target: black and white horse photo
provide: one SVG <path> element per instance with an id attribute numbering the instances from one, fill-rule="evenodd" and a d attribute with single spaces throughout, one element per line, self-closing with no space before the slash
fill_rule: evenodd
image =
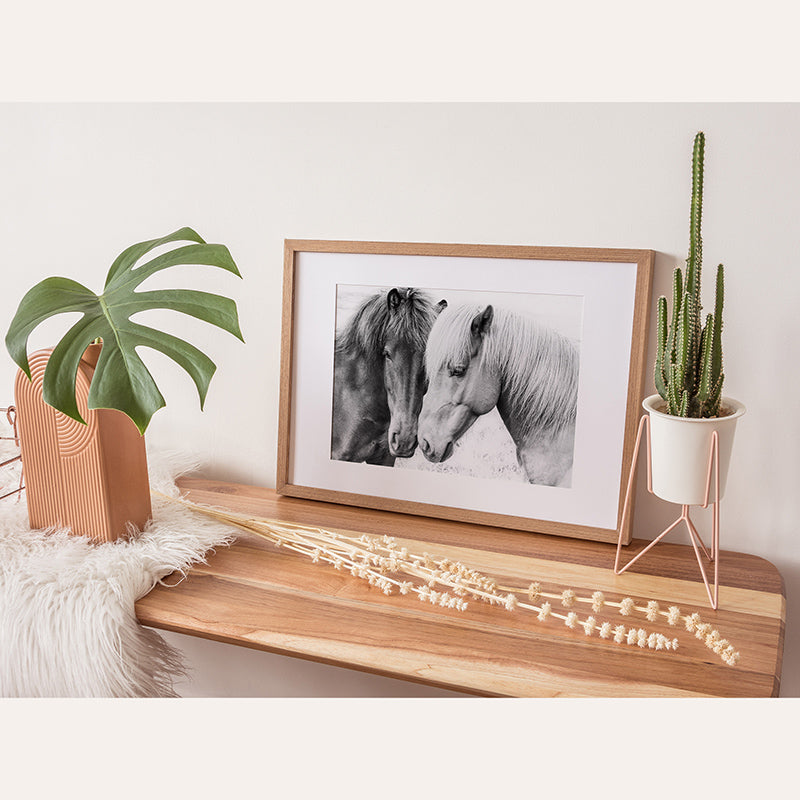
<path id="1" fill-rule="evenodd" d="M 496 408 L 515 445 L 518 463 L 530 483 L 552 486 L 570 486 L 573 459 L 577 403 L 579 353 L 575 343 L 560 333 L 526 315 L 491 305 L 462 304 L 444 309 L 431 330 L 426 349 L 426 369 L 429 384 L 419 419 L 419 439 L 421 451 L 429 462 L 442 463 L 452 456 L 456 445 L 477 419 Z"/>
<path id="2" fill-rule="evenodd" d="M 417 448 L 417 422 L 425 389 L 424 353 L 428 336 L 436 316 L 443 304 L 435 305 L 427 294 L 414 288 L 396 287 L 387 290 L 374 291 L 362 300 L 335 340 L 331 459 L 392 466 L 397 458 L 409 458 Z"/>

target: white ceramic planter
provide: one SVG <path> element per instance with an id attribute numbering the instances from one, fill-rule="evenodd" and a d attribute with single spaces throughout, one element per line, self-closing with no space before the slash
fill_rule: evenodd
<path id="1" fill-rule="evenodd" d="M 659 410 L 665 406 L 659 394 L 648 396 L 643 402 L 643 407 L 649 413 L 652 462 L 652 489 L 657 496 L 667 501 L 683 505 L 703 505 L 705 496 L 712 431 L 718 431 L 720 467 L 720 500 L 724 493 L 737 420 L 746 412 L 744 405 L 734 399 L 723 397 L 721 405 L 732 412 L 724 417 L 697 419 L 676 417 Z M 716 500 L 712 483 L 709 502 Z"/>

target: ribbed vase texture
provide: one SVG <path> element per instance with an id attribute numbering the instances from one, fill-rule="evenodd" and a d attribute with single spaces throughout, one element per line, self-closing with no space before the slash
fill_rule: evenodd
<path id="1" fill-rule="evenodd" d="M 145 442 L 131 420 L 120 412 L 106 409 L 89 411 L 87 404 L 90 385 L 101 345 L 91 345 L 80 364 L 76 384 L 78 407 L 86 425 L 75 421 L 45 403 L 42 398 L 42 385 L 45 368 L 52 350 L 38 351 L 29 358 L 32 380 L 19 370 L 15 383 L 15 397 L 29 517 L 31 528 L 68 527 L 74 535 L 87 535 L 99 543 L 129 536 L 129 523 L 140 530 L 151 517 L 151 508 Z"/>

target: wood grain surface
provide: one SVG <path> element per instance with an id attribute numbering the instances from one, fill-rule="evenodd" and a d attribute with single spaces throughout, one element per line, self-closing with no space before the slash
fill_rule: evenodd
<path id="1" fill-rule="evenodd" d="M 511 612 L 473 600 L 464 612 L 431 606 L 411 596 L 386 596 L 358 578 L 274 546 L 244 531 L 233 546 L 219 549 L 181 581 L 179 576 L 170 577 L 136 604 L 137 617 L 144 625 L 481 695 L 554 697 L 749 697 L 778 696 L 784 640 L 785 596 L 783 581 L 775 566 L 761 558 L 722 550 L 720 565 L 720 610 L 712 611 L 690 545 L 660 544 L 621 577 L 613 574 L 614 549 L 612 545 L 346 506 L 277 495 L 274 490 L 192 478 L 179 481 L 190 500 L 272 520 L 316 525 L 332 530 L 394 536 L 411 549 L 458 560 L 504 583 L 525 586 L 536 579 L 547 592 L 571 588 L 584 597 L 599 589 L 609 601 L 631 596 L 639 606 L 656 599 L 662 608 L 677 604 L 684 614 L 697 612 L 740 652 L 740 663 L 730 667 L 683 626 L 670 627 L 665 621 L 649 622 L 641 615 L 624 617 L 608 606 L 595 616 L 599 622 L 633 625 L 680 640 L 677 651 L 654 651 L 585 635 L 583 629 L 570 630 L 559 620 L 538 621 L 535 613 L 519 609 Z M 634 540 L 627 551 L 631 554 L 647 543 Z"/>

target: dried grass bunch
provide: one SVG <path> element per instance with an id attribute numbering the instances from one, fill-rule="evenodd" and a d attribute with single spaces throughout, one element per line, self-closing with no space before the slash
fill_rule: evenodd
<path id="1" fill-rule="evenodd" d="M 558 593 L 544 591 L 539 582 L 531 582 L 528 587 L 503 586 L 490 577 L 448 558 L 436 558 L 426 552 L 415 554 L 389 536 L 349 535 L 311 526 L 280 523 L 233 513 L 183 500 L 176 500 L 197 512 L 248 531 L 280 547 L 311 558 L 312 562 L 326 564 L 364 580 L 386 594 L 416 595 L 420 601 L 464 612 L 471 600 L 504 607 L 508 611 L 519 609 L 535 612 L 538 621 L 559 620 L 567 627 L 617 643 L 658 650 L 676 650 L 679 640 L 638 627 L 598 620 L 594 615 L 610 609 L 624 617 L 640 614 L 650 622 L 665 621 L 671 626 L 683 625 L 728 665 L 737 665 L 740 655 L 731 643 L 696 613 L 685 615 L 675 604 L 663 610 L 654 599 L 638 605 L 630 596 L 618 601 L 607 600 L 599 590 L 582 597 L 569 587 Z M 578 612 L 581 606 L 590 607 L 592 614 Z"/>

